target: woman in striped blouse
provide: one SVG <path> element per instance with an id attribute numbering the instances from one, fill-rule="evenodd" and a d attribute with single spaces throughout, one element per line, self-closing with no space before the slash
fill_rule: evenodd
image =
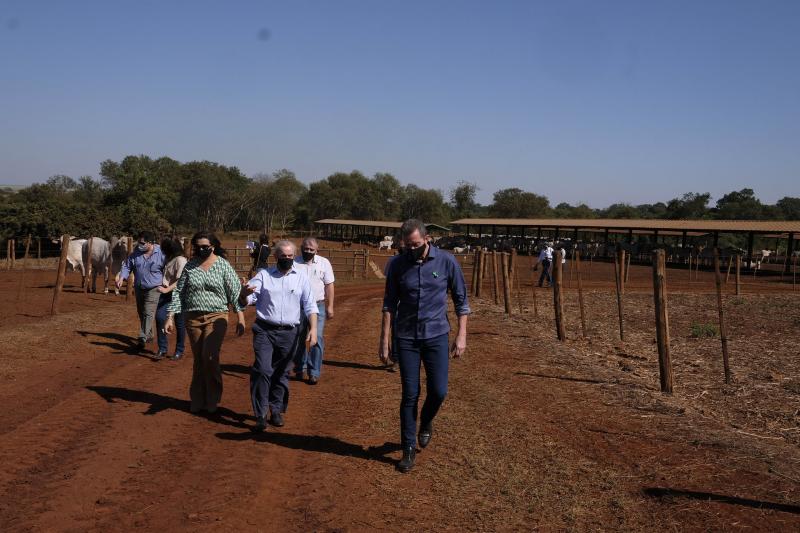
<path id="1" fill-rule="evenodd" d="M 225 252 L 214 233 L 201 231 L 192 236 L 193 258 L 186 264 L 175 288 L 165 327 L 167 334 L 175 329 L 174 314 L 183 313 L 187 331 L 194 358 L 192 382 L 190 388 L 191 410 L 194 414 L 206 410 L 210 415 L 216 412 L 222 393 L 222 376 L 219 357 L 228 322 L 228 306 L 235 308 L 238 318 L 237 335 L 243 335 L 245 328 L 244 310 L 238 303 L 241 285 L 235 270 L 225 258 Z"/>

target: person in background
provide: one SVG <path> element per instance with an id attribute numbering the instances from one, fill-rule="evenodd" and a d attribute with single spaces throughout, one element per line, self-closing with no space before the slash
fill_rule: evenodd
<path id="1" fill-rule="evenodd" d="M 386 280 L 383 304 L 383 314 L 378 354 L 381 361 L 386 365 L 391 358 L 390 337 L 394 337 L 399 363 L 402 387 L 402 398 L 400 408 L 402 458 L 397 465 L 398 471 L 407 472 L 414 468 L 416 451 L 418 413 L 420 419 L 418 439 L 420 448 L 426 448 L 432 439 L 433 421 L 447 393 L 448 382 L 449 352 L 454 357 L 461 357 L 466 349 L 467 319 L 470 312 L 465 281 L 460 266 L 453 256 L 435 247 L 425 239 L 427 233 L 425 225 L 420 220 L 410 219 L 403 223 L 400 231 L 407 250 L 403 256 L 399 256 L 391 262 Z M 447 295 L 450 291 L 458 321 L 458 331 L 448 353 L 449 330 Z M 421 412 L 417 413 L 420 391 L 420 363 L 425 367 L 427 393 Z"/>
<path id="2" fill-rule="evenodd" d="M 275 244 L 274 251 L 276 265 L 260 271 L 249 281 L 242 280 L 239 298 L 239 306 L 255 305 L 257 318 L 252 327 L 253 335 L 254 362 L 251 368 L 250 388 L 252 404 L 257 424 L 251 429 L 255 432 L 263 432 L 266 428 L 268 414 L 270 424 L 282 428 L 289 399 L 289 378 L 290 366 L 300 343 L 307 342 L 313 347 L 317 342 L 317 314 L 320 310 L 316 304 L 308 277 L 297 268 L 294 258 L 295 246 L 290 240 L 280 240 Z M 309 324 L 307 335 L 301 337 L 301 324 L 305 316 Z"/>
<path id="3" fill-rule="evenodd" d="M 226 253 L 217 237 L 212 232 L 200 231 L 193 236 L 191 242 L 193 248 L 192 259 L 187 262 L 173 292 L 172 300 L 167 309 L 168 314 L 165 329 L 166 333 L 171 333 L 176 329 L 175 318 L 178 314 L 183 314 L 194 358 L 192 379 L 190 387 L 190 411 L 195 414 L 204 411 L 210 414 L 216 413 L 223 391 L 222 375 L 219 358 L 222 345 L 227 330 L 229 306 L 236 311 L 238 319 L 236 331 L 240 337 L 245 331 L 245 321 L 243 309 L 238 303 L 240 284 L 237 274 L 226 258 Z"/>
<path id="4" fill-rule="evenodd" d="M 247 277 L 252 278 L 255 273 L 262 269 L 268 268 L 268 261 L 270 254 L 269 236 L 262 233 L 259 237 L 259 241 L 249 255 L 253 259 L 253 264 Z"/>
<path id="5" fill-rule="evenodd" d="M 158 289 L 160 293 L 156 315 L 156 325 L 161 333 L 167 320 L 167 309 L 172 300 L 174 290 L 188 260 L 183 255 L 183 248 L 180 242 L 171 238 L 166 238 L 161 241 L 160 247 L 165 256 L 165 264 L 162 284 Z M 173 316 L 177 335 L 175 351 L 170 360 L 176 361 L 182 359 L 185 343 L 185 325 L 183 313 L 178 313 Z M 157 355 L 158 359 L 166 357 L 168 352 L 168 343 L 166 334 L 158 336 L 159 351 Z"/>
<path id="6" fill-rule="evenodd" d="M 318 241 L 312 237 L 306 237 L 302 242 L 301 249 L 302 257 L 295 257 L 295 268 L 305 273 L 309 279 L 318 310 L 317 321 L 317 344 L 306 351 L 306 345 L 300 342 L 294 361 L 294 371 L 297 379 L 302 380 L 304 371 L 307 372 L 309 384 L 313 385 L 317 384 L 321 374 L 324 351 L 324 343 L 323 334 L 325 322 L 334 318 L 334 274 L 332 266 L 328 259 L 317 254 L 318 250 Z M 302 323 L 300 336 L 304 339 L 310 324 L 306 318 Z"/>
<path id="7" fill-rule="evenodd" d="M 137 310 L 140 322 L 140 327 L 138 348 L 140 352 L 145 350 L 147 342 L 153 339 L 153 331 L 155 324 L 155 317 L 160 294 L 158 289 L 162 284 L 163 278 L 164 256 L 160 248 L 155 242 L 155 237 L 153 233 L 148 231 L 141 231 L 138 236 L 137 246 L 123 263 L 121 271 L 117 275 L 115 281 L 118 290 L 124 281 L 133 273 L 135 278 L 134 287 Z M 156 335 L 163 335 L 159 328 L 155 328 L 157 331 Z"/>
<path id="8" fill-rule="evenodd" d="M 543 282 L 546 278 L 548 285 L 552 285 L 551 270 L 554 249 L 551 242 L 547 242 L 540 252 L 538 257 L 538 261 L 534 268 L 534 272 L 541 264 L 542 270 L 538 283 L 539 288 L 543 286 Z"/>

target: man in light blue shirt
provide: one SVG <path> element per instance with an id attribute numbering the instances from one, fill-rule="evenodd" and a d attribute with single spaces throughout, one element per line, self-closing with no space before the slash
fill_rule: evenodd
<path id="1" fill-rule="evenodd" d="M 266 428 L 268 414 L 272 425 L 279 427 L 284 425 L 283 415 L 287 410 L 289 395 L 289 366 L 300 342 L 307 342 L 313 347 L 317 342 L 317 319 L 318 309 L 308 277 L 294 266 L 295 245 L 291 241 L 283 240 L 275 244 L 276 265 L 259 271 L 249 282 L 243 282 L 239 300 L 240 305 L 255 305 L 257 318 L 252 328 L 255 359 L 251 369 L 250 389 L 253 408 L 257 421 L 254 431 L 261 432 Z M 304 314 L 310 324 L 307 336 L 303 338 L 299 333 Z"/>
<path id="2" fill-rule="evenodd" d="M 121 288 L 122 281 L 127 279 L 131 273 L 135 276 L 134 286 L 136 299 L 137 311 L 140 320 L 139 351 L 143 351 L 147 344 L 153 337 L 156 311 L 160 293 L 158 289 L 162 284 L 165 258 L 159 246 L 155 242 L 155 235 L 148 231 L 141 231 L 138 236 L 138 244 L 134 250 L 123 263 L 122 268 L 115 280 L 117 289 Z M 157 335 L 165 343 L 166 337 L 163 331 L 157 329 Z"/>

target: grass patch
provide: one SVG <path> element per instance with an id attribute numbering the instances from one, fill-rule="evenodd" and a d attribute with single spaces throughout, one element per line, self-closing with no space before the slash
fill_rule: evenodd
<path id="1" fill-rule="evenodd" d="M 695 338 L 714 337 L 718 336 L 718 330 L 717 326 L 711 323 L 705 323 L 693 322 L 691 326 L 691 337 Z"/>

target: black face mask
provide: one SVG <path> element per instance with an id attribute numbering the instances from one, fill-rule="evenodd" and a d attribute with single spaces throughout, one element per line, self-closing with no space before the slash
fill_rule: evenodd
<path id="1" fill-rule="evenodd" d="M 291 258 L 281 258 L 277 259 L 277 264 L 278 268 L 282 271 L 286 271 L 290 270 L 293 264 L 294 260 Z"/>
<path id="2" fill-rule="evenodd" d="M 302 255 L 304 262 L 308 262 L 312 260 L 316 254 L 313 252 L 302 252 Z"/>
<path id="3" fill-rule="evenodd" d="M 426 250 L 427 245 L 423 243 L 423 245 L 416 248 L 406 250 L 407 255 L 412 261 L 416 262 L 422 260 Z"/>
<path id="4" fill-rule="evenodd" d="M 207 259 L 211 254 L 213 252 L 213 248 L 209 247 L 207 248 L 200 248 L 196 249 L 197 253 L 196 255 L 203 259 Z"/>

